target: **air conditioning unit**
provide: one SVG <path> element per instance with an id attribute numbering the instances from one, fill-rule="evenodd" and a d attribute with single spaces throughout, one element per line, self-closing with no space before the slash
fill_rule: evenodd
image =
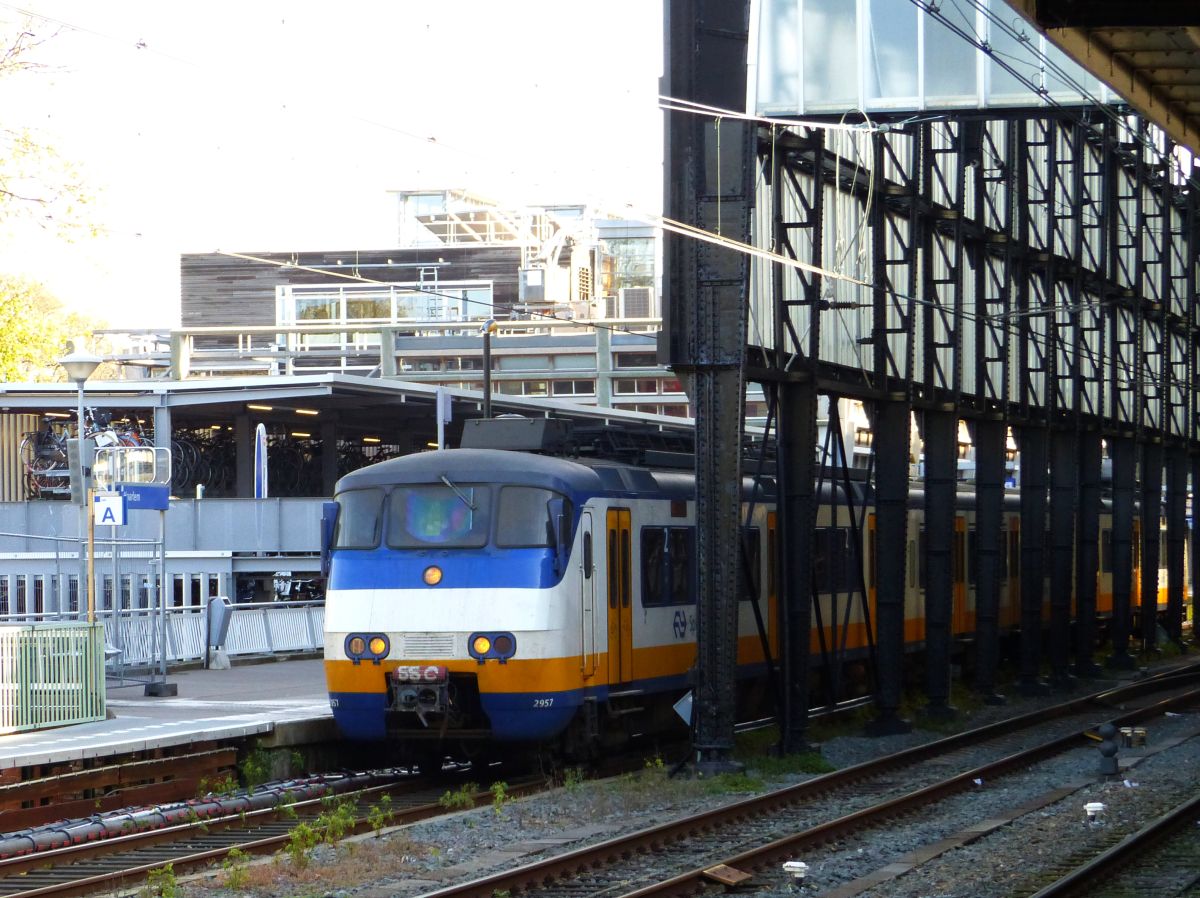
<path id="1" fill-rule="evenodd" d="M 619 289 L 619 317 L 628 318 L 647 318 L 656 317 L 654 290 L 650 287 L 627 287 Z"/>

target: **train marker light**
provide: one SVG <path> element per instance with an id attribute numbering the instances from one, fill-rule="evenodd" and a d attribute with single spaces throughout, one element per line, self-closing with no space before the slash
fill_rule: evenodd
<path id="1" fill-rule="evenodd" d="M 441 582 L 443 575 L 442 569 L 435 565 L 431 565 L 424 570 L 423 575 L 423 580 L 427 586 L 436 586 Z"/>
<path id="2" fill-rule="evenodd" d="M 344 643 L 346 655 L 357 665 L 364 660 L 370 660 L 374 665 L 378 665 L 390 653 L 390 641 L 385 634 L 352 634 L 347 635 Z"/>
<path id="3" fill-rule="evenodd" d="M 492 633 L 472 633 L 468 639 L 468 649 L 470 654 L 480 665 L 489 660 L 495 660 L 502 664 L 515 655 L 515 637 L 511 633 L 503 632 L 494 632 Z"/>

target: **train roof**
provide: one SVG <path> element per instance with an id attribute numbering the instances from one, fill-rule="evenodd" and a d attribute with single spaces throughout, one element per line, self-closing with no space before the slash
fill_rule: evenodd
<path id="1" fill-rule="evenodd" d="M 489 482 L 547 487 L 572 495 L 652 496 L 687 500 L 695 498 L 695 479 L 691 472 L 676 470 L 655 470 L 615 461 L 588 458 L 572 459 L 501 449 L 448 449 L 418 453 L 377 463 L 347 474 L 338 481 L 337 491 L 402 483 L 439 483 L 443 477 L 459 483 Z M 761 481 L 759 500 L 773 498 L 774 482 L 769 478 Z M 748 479 L 743 489 L 749 497 L 752 486 Z"/>

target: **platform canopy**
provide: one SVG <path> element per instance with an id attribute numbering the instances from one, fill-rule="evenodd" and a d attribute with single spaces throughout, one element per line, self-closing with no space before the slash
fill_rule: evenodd
<path id="1" fill-rule="evenodd" d="M 1120 0 L 1013 0 L 1013 5 L 1044 34 L 1074 60 L 1117 90 L 1132 106 L 1164 130 L 1174 140 L 1200 154 L 1200 4 L 1171 2 L 1136 3 Z"/>

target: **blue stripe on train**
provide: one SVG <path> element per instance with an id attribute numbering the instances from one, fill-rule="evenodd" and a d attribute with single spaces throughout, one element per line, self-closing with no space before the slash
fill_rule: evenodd
<path id="1" fill-rule="evenodd" d="M 572 717 L 588 695 L 593 696 L 599 701 L 606 701 L 611 687 L 601 686 L 585 689 L 538 693 L 503 693 L 485 694 L 480 697 L 482 707 L 490 722 L 493 738 L 499 741 L 541 741 L 555 737 L 568 725 Z M 344 737 L 353 740 L 382 740 L 386 738 L 385 714 L 386 710 L 386 692 L 371 693 L 331 693 L 335 720 Z M 636 689 L 649 695 L 671 691 L 680 692 L 689 687 L 689 675 L 677 674 L 620 685 L 619 690 Z M 738 668 L 738 679 L 765 672 L 765 664 L 743 665 Z"/>
<path id="2" fill-rule="evenodd" d="M 565 729 L 587 695 L 594 695 L 599 702 L 607 699 L 609 687 L 556 692 L 504 693 L 485 694 L 480 697 L 481 706 L 491 725 L 492 738 L 498 741 L 541 741 L 553 738 Z M 352 740 L 378 741 L 386 738 L 386 693 L 343 693 L 331 693 L 334 717 L 343 737 Z M 644 682 L 635 686 L 649 693 L 671 688 L 678 689 L 685 685 L 685 676 L 679 676 Z"/>
<path id="3" fill-rule="evenodd" d="M 552 549 L 503 549 L 485 548 L 446 550 L 434 552 L 380 549 L 366 550 L 338 550 L 334 553 L 328 589 L 420 589 L 433 591 L 448 588 L 494 588 L 498 586 L 522 588 L 549 588 L 562 578 L 554 571 L 554 554 Z M 438 587 L 428 587 L 423 580 L 423 573 L 432 564 L 441 569 L 443 577 Z"/>
<path id="4" fill-rule="evenodd" d="M 387 692 L 361 693 L 342 692 L 329 694 L 335 721 L 343 737 L 347 739 L 371 741 L 382 740 L 386 737 L 385 716 Z"/>
<path id="5" fill-rule="evenodd" d="M 497 694 L 480 697 L 483 709 L 491 724 L 492 736 L 499 741 L 545 740 L 554 737 L 565 728 L 582 701 L 582 689 L 557 693 Z M 386 692 L 373 693 L 332 693 L 334 719 L 343 737 L 352 740 L 378 741 L 386 739 Z M 453 739 L 453 731 L 447 735 Z"/>

